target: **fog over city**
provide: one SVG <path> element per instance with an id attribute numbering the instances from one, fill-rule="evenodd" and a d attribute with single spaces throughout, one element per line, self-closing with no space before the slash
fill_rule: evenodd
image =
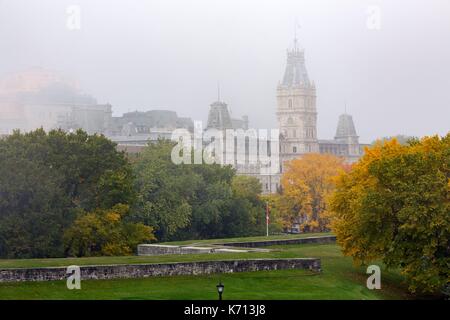
<path id="1" fill-rule="evenodd" d="M 450 2 L 446 0 L 412 1 L 376 1 L 294 0 L 290 1 L 248 0 L 205 0 L 201 1 L 169 0 L 128 1 L 94 0 L 40 0 L 0 0 L 0 78 L 36 67 L 54 72 L 77 82 L 80 89 L 101 104 L 111 104 L 114 115 L 136 110 L 143 111 L 160 109 L 176 111 L 179 116 L 206 121 L 210 104 L 217 100 L 217 88 L 219 82 L 221 99 L 227 103 L 233 117 L 248 115 L 251 127 L 276 128 L 276 89 L 283 76 L 286 63 L 286 50 L 293 47 L 295 34 L 301 48 L 305 49 L 305 62 L 309 77 L 317 86 L 318 138 L 332 138 L 335 134 L 339 115 L 346 112 L 352 115 L 361 141 L 368 143 L 377 138 L 399 134 L 418 136 L 447 133 L 449 129 L 450 109 Z M 74 5 L 80 8 L 80 29 L 72 29 L 67 27 L 67 8 Z M 370 25 L 374 8 L 379 15 L 375 25 Z"/>

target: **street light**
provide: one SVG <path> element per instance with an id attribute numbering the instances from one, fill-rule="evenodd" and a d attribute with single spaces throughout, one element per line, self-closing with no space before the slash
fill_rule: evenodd
<path id="1" fill-rule="evenodd" d="M 216 286 L 219 296 L 219 300 L 222 300 L 222 294 L 224 290 L 224 286 L 221 282 Z"/>

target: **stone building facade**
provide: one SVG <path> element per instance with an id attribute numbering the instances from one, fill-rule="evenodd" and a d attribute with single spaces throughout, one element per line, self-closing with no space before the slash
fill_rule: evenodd
<path id="1" fill-rule="evenodd" d="M 317 134 L 317 120 L 318 114 L 316 104 L 316 88 L 314 82 L 310 80 L 306 67 L 304 50 L 297 47 L 296 40 L 293 49 L 287 51 L 287 59 L 283 77 L 276 90 L 277 102 L 277 109 L 276 113 L 279 131 L 279 159 L 280 167 L 278 172 L 268 171 L 261 164 L 247 163 L 243 165 L 235 165 L 238 174 L 257 177 L 261 182 L 264 193 L 273 193 L 279 191 L 281 174 L 285 171 L 287 161 L 301 157 L 308 153 L 332 154 L 343 158 L 349 163 L 355 162 L 362 156 L 365 145 L 359 143 L 359 138 L 351 115 L 345 114 L 340 115 L 334 139 L 326 140 L 319 140 Z M 215 121 L 208 121 L 208 128 L 223 130 L 231 127 L 226 103 L 220 103 L 220 113 L 217 109 L 218 102 L 211 105 L 210 114 Z"/>
<path id="2" fill-rule="evenodd" d="M 304 52 L 296 47 L 287 53 L 287 58 L 286 67 L 282 81 L 277 88 L 277 114 L 278 126 L 280 130 L 281 148 L 280 152 L 281 158 L 282 168 L 287 161 L 297 158 L 306 153 L 319 152 L 319 145 L 317 137 L 317 124 L 316 91 L 315 84 L 310 81 L 305 65 Z"/>

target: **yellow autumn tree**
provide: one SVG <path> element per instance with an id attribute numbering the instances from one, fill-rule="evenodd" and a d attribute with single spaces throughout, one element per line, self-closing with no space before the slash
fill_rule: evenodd
<path id="1" fill-rule="evenodd" d="M 138 244 L 156 239 L 153 233 L 153 228 L 146 226 L 141 223 L 135 223 L 127 221 L 126 218 L 129 213 L 129 205 L 119 204 L 110 209 L 97 209 L 91 212 L 83 212 L 74 222 L 72 226 L 65 231 L 64 236 L 65 252 L 71 256 L 106 256 L 131 255 L 136 249 Z"/>
<path id="2" fill-rule="evenodd" d="M 289 228 L 295 223 L 299 223 L 302 231 L 320 232 L 329 230 L 330 221 L 326 203 L 328 197 L 334 189 L 334 182 L 333 178 L 342 171 L 348 168 L 343 159 L 332 155 L 311 153 L 305 155 L 301 158 L 295 159 L 287 163 L 287 169 L 281 179 L 282 190 L 281 194 L 277 197 L 276 204 L 282 218 L 284 227 Z"/>
<path id="3" fill-rule="evenodd" d="M 403 146 L 395 140 L 379 142 L 373 147 L 366 150 L 365 154 L 349 173 L 341 174 L 336 180 L 336 190 L 330 198 L 329 206 L 332 213 L 332 228 L 345 255 L 352 256 L 356 264 L 366 264 L 379 258 L 389 267 L 399 267 L 409 283 L 409 287 L 412 292 L 419 291 L 435 292 L 443 289 L 449 283 L 450 275 L 450 133 L 445 137 L 426 137 L 420 140 L 413 140 Z"/>

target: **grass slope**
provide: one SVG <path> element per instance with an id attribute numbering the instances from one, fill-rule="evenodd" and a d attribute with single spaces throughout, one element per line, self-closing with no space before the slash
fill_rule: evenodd
<path id="1" fill-rule="evenodd" d="M 263 258 L 280 257 L 278 258 L 289 257 L 297 257 L 291 255 L 285 256 L 285 253 L 260 253 L 251 252 L 247 253 L 226 253 L 204 254 L 176 255 L 146 256 L 126 256 L 104 257 L 68 258 L 34 259 L 0 259 L 0 268 L 20 268 L 43 267 L 53 267 L 75 265 L 97 265 L 120 264 L 158 263 L 171 262 L 179 262 L 228 259 Z M 223 239 L 195 240 L 176 242 L 168 242 L 164 244 L 179 245 L 189 245 L 194 244 L 205 245 L 215 243 L 250 241 L 286 239 L 303 238 L 313 236 L 322 236 L 331 234 L 329 233 L 307 233 L 298 235 L 277 235 L 266 237 L 262 236 L 258 237 L 237 238 Z"/>
<path id="2" fill-rule="evenodd" d="M 157 277 L 142 279 L 92 280 L 82 281 L 82 289 L 69 291 L 63 281 L 12 283 L 0 283 L 0 299 L 217 299 L 216 285 L 220 279 L 225 285 L 224 299 L 406 299 L 411 297 L 406 293 L 406 287 L 401 284 L 401 278 L 397 272 L 382 270 L 382 290 L 368 290 L 365 286 L 367 276 L 362 268 L 354 268 L 350 258 L 343 257 L 337 245 L 333 244 L 310 244 L 306 245 L 291 245 L 272 247 L 281 250 L 268 253 L 253 253 L 244 255 L 274 257 L 321 257 L 323 273 L 316 274 L 303 270 L 284 270 L 198 276 Z M 210 254 L 208 255 L 157 257 L 159 261 L 165 259 L 180 261 L 184 259 L 229 259 L 235 254 Z M 123 262 L 125 257 L 113 257 Z M 96 262 L 107 258 L 94 258 Z M 131 261 L 139 257 L 127 257 Z"/>

